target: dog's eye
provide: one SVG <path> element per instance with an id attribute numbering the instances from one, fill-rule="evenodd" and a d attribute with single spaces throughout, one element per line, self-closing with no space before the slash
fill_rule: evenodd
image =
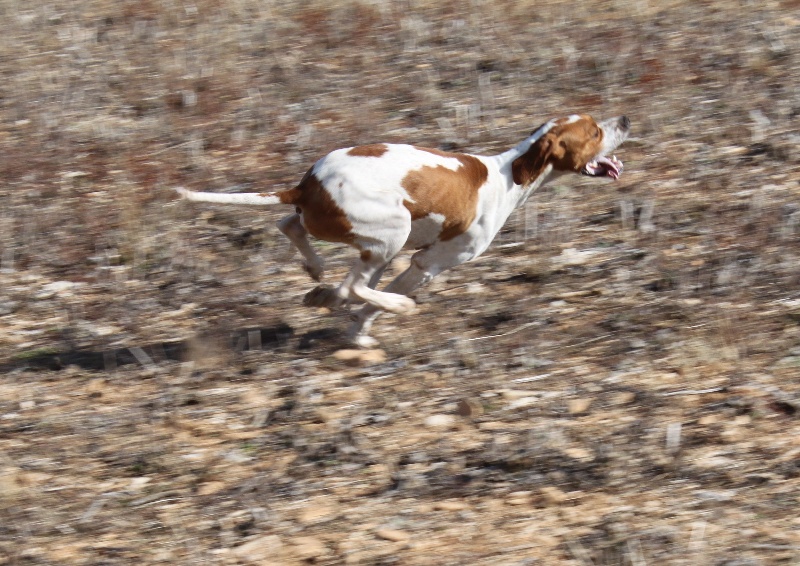
<path id="1" fill-rule="evenodd" d="M 599 138 L 601 133 L 599 128 L 594 130 L 593 135 L 594 138 Z"/>

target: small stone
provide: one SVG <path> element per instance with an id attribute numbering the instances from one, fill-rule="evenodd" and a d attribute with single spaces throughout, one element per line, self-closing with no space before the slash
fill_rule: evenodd
<path id="1" fill-rule="evenodd" d="M 32 409 L 36 406 L 36 402 L 34 401 L 29 400 L 27 401 L 23 401 L 19 403 L 19 406 L 20 410 L 28 410 Z"/>
<path id="2" fill-rule="evenodd" d="M 297 519 L 302 525 L 309 525 L 318 523 L 335 518 L 336 514 L 336 510 L 333 506 L 325 505 L 314 505 L 300 512 Z"/>
<path id="3" fill-rule="evenodd" d="M 466 398 L 458 401 L 456 409 L 456 413 L 460 416 L 474 418 L 482 415 L 484 411 L 481 403 L 474 399 L 466 399 Z"/>
<path id="4" fill-rule="evenodd" d="M 151 482 L 152 478 L 144 476 L 138 477 L 131 478 L 130 483 L 128 489 L 135 491 L 139 491 L 144 488 L 147 484 Z"/>
<path id="5" fill-rule="evenodd" d="M 442 501 L 434 504 L 433 507 L 435 510 L 450 511 L 459 511 L 467 509 L 469 507 L 467 503 L 460 501 Z"/>
<path id="6" fill-rule="evenodd" d="M 546 504 L 551 505 L 557 505 L 562 503 L 569 499 L 569 496 L 564 492 L 558 488 L 551 486 L 547 486 L 540 488 L 540 492 Z"/>
<path id="7" fill-rule="evenodd" d="M 85 389 L 86 392 L 89 396 L 94 398 L 101 397 L 103 393 L 107 388 L 107 384 L 105 378 L 96 378 L 91 380 L 86 384 Z"/>
<path id="8" fill-rule="evenodd" d="M 441 414 L 437 414 L 429 416 L 425 419 L 424 423 L 426 427 L 434 429 L 441 429 L 439 430 L 450 428 L 455 423 L 455 419 L 453 415 Z"/>
<path id="9" fill-rule="evenodd" d="M 56 281 L 43 285 L 41 288 L 33 297 L 39 300 L 48 299 L 58 294 L 61 295 L 70 296 L 73 289 L 81 285 L 82 284 L 68 281 Z"/>
<path id="10" fill-rule="evenodd" d="M 704 501 L 713 502 L 717 502 L 717 503 L 730 501 L 734 499 L 736 495 L 736 490 L 696 490 L 694 493 L 697 498 Z"/>
<path id="11" fill-rule="evenodd" d="M 707 415 L 703 416 L 698 419 L 698 424 L 702 426 L 706 426 L 711 425 L 716 423 L 720 421 L 720 416 L 716 414 Z"/>
<path id="12" fill-rule="evenodd" d="M 495 431 L 504 430 L 510 427 L 507 423 L 500 421 L 490 421 L 486 422 L 482 422 L 478 424 L 478 429 L 482 431 Z"/>
<path id="13" fill-rule="evenodd" d="M 0 470 L 0 501 L 8 501 L 14 499 L 23 492 L 23 487 L 19 480 L 20 470 L 14 467 L 7 467 Z"/>
<path id="14" fill-rule="evenodd" d="M 518 390 L 507 389 L 499 391 L 504 399 L 511 401 L 532 396 L 534 392 L 527 390 Z"/>
<path id="15" fill-rule="evenodd" d="M 509 505 L 521 505 L 530 504 L 531 491 L 519 491 L 517 492 L 513 492 L 508 494 L 506 498 L 506 503 Z"/>
<path id="16" fill-rule="evenodd" d="M 280 537 L 276 535 L 269 535 L 254 539 L 234 549 L 233 554 L 239 559 L 250 564 L 259 564 L 274 563 L 275 558 L 281 551 L 283 546 Z"/>
<path id="17" fill-rule="evenodd" d="M 636 395 L 634 392 L 624 391 L 616 394 L 611 398 L 611 403 L 615 405 L 626 405 L 631 403 L 635 401 Z"/>
<path id="18" fill-rule="evenodd" d="M 0 316 L 8 315 L 16 311 L 19 306 L 19 302 L 10 300 L 4 300 L 0 302 Z"/>
<path id="19" fill-rule="evenodd" d="M 516 399 L 510 402 L 507 409 L 511 410 L 533 406 L 541 400 L 537 397 L 530 396 Z"/>
<path id="20" fill-rule="evenodd" d="M 590 462 L 595 459 L 594 454 L 587 450 L 582 448 L 576 447 L 571 448 L 567 448 L 563 450 L 565 454 L 574 459 L 584 462 Z"/>
<path id="21" fill-rule="evenodd" d="M 579 414 L 587 412 L 593 400 L 584 398 L 582 399 L 573 399 L 568 402 L 568 410 L 570 414 Z"/>
<path id="22" fill-rule="evenodd" d="M 197 490 L 197 494 L 202 496 L 207 495 L 211 495 L 219 492 L 225 489 L 226 485 L 225 482 L 219 481 L 210 481 L 202 483 Z"/>
<path id="23" fill-rule="evenodd" d="M 334 352 L 333 357 L 338 360 L 353 366 L 367 366 L 385 362 L 387 358 L 385 352 L 380 349 L 367 350 L 347 349 L 342 349 Z"/>
<path id="24" fill-rule="evenodd" d="M 395 529 L 378 529 L 375 533 L 377 537 L 386 540 L 394 542 L 404 542 L 410 540 L 410 534 L 404 531 Z"/>
<path id="25" fill-rule="evenodd" d="M 294 554 L 303 561 L 310 562 L 329 554 L 329 550 L 325 544 L 319 539 L 315 537 L 302 536 L 300 537 L 295 537 L 291 542 Z"/>

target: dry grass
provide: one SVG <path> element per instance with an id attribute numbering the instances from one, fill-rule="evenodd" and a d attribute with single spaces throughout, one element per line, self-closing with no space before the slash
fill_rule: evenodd
<path id="1" fill-rule="evenodd" d="M 0 2 L 0 172 L 0 426 L 0 564 L 664 564 L 800 564 L 800 423 L 800 191 L 799 4 L 794 0 L 760 2 L 615 1 L 323 2 L 92 0 L 78 3 Z M 290 186 L 317 157 L 338 146 L 391 140 L 485 153 L 504 150 L 545 119 L 573 111 L 631 116 L 636 136 L 619 151 L 627 170 L 616 185 L 577 179 L 550 187 L 515 214 L 485 257 L 440 277 L 417 296 L 422 312 L 413 318 L 385 316 L 375 326 L 389 359 L 357 368 L 331 357 L 347 315 L 303 311 L 299 297 L 312 287 L 273 226 L 282 211 L 255 212 L 176 203 L 170 187 L 257 190 Z M 353 255 L 340 246 L 322 245 L 335 281 Z"/>

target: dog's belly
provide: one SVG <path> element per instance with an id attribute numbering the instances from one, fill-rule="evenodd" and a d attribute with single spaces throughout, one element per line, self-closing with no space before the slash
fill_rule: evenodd
<path id="1" fill-rule="evenodd" d="M 410 234 L 404 246 L 407 249 L 418 249 L 427 247 L 433 244 L 438 240 L 443 228 L 443 224 L 445 220 L 444 215 L 432 213 L 422 218 L 412 221 Z"/>

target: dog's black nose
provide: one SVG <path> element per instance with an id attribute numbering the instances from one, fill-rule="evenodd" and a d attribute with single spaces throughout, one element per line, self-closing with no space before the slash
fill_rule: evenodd
<path id="1" fill-rule="evenodd" d="M 619 119 L 619 124 L 622 129 L 627 130 L 630 128 L 630 121 L 628 117 L 623 115 Z"/>

